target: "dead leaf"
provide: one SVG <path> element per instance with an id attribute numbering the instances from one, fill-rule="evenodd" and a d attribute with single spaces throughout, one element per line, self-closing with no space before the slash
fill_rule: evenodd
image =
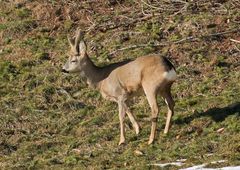
<path id="1" fill-rule="evenodd" d="M 224 130 L 224 128 L 221 128 L 216 131 L 218 133 L 222 133 Z"/>
<path id="2" fill-rule="evenodd" d="M 176 139 L 180 139 L 180 137 L 182 136 L 178 135 L 177 134 Z"/>
<path id="3" fill-rule="evenodd" d="M 134 152 L 136 156 L 142 156 L 143 154 L 143 152 L 138 150 L 135 150 Z"/>

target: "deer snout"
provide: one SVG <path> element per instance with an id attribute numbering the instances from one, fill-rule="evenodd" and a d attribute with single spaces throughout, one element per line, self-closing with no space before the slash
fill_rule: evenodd
<path id="1" fill-rule="evenodd" d="M 69 71 L 68 71 L 63 68 L 62 69 L 61 71 L 64 73 L 69 73 Z"/>

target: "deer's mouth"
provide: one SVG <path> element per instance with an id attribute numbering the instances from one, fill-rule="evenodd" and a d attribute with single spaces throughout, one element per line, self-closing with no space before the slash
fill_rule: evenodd
<path id="1" fill-rule="evenodd" d="M 64 69 L 60 70 L 64 73 L 68 73 L 70 72 Z"/>

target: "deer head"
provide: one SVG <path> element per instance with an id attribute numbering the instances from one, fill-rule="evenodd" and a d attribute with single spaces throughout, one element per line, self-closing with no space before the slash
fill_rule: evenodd
<path id="1" fill-rule="evenodd" d="M 81 69 L 84 64 L 84 59 L 87 55 L 86 50 L 87 52 L 87 48 L 86 45 L 84 41 L 84 33 L 79 28 L 76 32 L 75 38 L 72 38 L 68 37 L 68 40 L 71 48 L 70 49 L 68 61 L 65 64 L 62 69 L 62 72 L 68 73 L 72 73 L 81 72 Z"/>

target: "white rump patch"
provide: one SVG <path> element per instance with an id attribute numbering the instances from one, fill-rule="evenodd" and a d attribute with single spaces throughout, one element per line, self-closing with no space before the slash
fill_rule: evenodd
<path id="1" fill-rule="evenodd" d="M 176 80 L 177 76 L 176 71 L 173 69 L 169 70 L 171 71 L 165 72 L 163 74 L 164 78 L 166 78 L 168 80 L 172 81 Z"/>

